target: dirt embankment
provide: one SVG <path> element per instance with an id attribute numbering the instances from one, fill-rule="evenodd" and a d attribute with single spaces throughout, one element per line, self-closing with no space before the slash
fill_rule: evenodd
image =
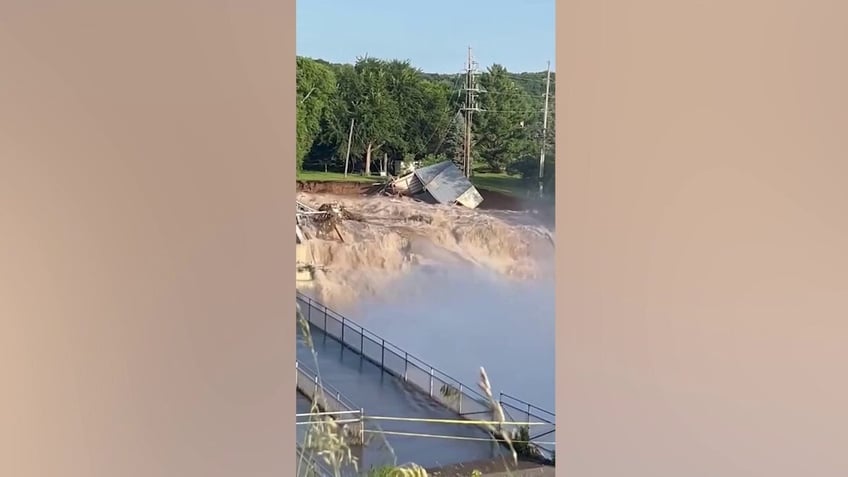
<path id="1" fill-rule="evenodd" d="M 501 192 L 478 188 L 483 200 L 478 209 L 483 210 L 525 211 L 535 210 L 541 215 L 546 217 L 550 214 L 550 220 L 553 221 L 553 203 L 523 198 Z M 297 181 L 297 192 L 343 196 L 360 196 L 378 192 L 383 186 L 379 183 L 368 183 L 352 181 Z"/>
<path id="2" fill-rule="evenodd" d="M 317 194 L 324 194 L 346 196 L 362 195 L 378 191 L 382 186 L 378 183 L 370 183 L 351 181 L 296 181 L 296 191 Z"/>

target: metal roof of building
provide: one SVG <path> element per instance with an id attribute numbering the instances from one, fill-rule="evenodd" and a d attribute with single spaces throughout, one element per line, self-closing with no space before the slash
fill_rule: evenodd
<path id="1" fill-rule="evenodd" d="M 450 161 L 443 162 L 421 168 L 414 171 L 415 175 L 432 198 L 438 202 L 446 204 L 451 204 L 457 202 L 469 208 L 475 208 L 482 202 L 482 198 L 477 190 L 454 163 Z"/>

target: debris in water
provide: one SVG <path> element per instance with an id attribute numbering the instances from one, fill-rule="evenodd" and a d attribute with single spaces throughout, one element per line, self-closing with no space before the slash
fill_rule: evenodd
<path id="1" fill-rule="evenodd" d="M 317 234 L 325 237 L 334 235 L 342 242 L 345 241 L 339 228 L 341 222 L 347 220 L 363 222 L 364 218 L 362 215 L 349 211 L 337 203 L 327 203 L 323 204 L 317 209 L 312 208 L 298 201 L 297 211 L 298 240 L 302 240 L 300 236 L 305 236 L 305 230 L 310 224 Z"/>
<path id="2" fill-rule="evenodd" d="M 424 271 L 434 266 L 459 271 L 476 269 L 500 278 L 519 281 L 542 279 L 550 274 L 554 245 L 549 229 L 529 213 L 484 211 L 439 204 L 429 204 L 409 198 L 368 197 L 342 197 L 330 194 L 299 193 L 298 222 L 305 237 L 304 259 L 313 264 L 314 280 L 300 283 L 311 288 L 313 295 L 329 306 L 344 308 L 362 297 L 381 295 L 414 270 Z M 345 241 L 340 240 L 328 221 L 334 221 Z"/>
<path id="3" fill-rule="evenodd" d="M 337 203 L 322 204 L 317 210 L 303 203 L 298 201 L 296 205 L 296 240 L 297 266 L 296 270 L 297 281 L 312 282 L 316 270 L 324 270 L 323 266 L 317 265 L 314 260 L 307 259 L 307 250 L 306 243 L 308 239 L 317 236 L 328 236 L 335 232 L 337 238 L 344 244 L 345 241 L 338 227 L 341 221 L 346 220 L 363 221 L 364 219 L 361 215 L 348 211 Z M 317 233 L 308 233 L 310 230 Z"/>

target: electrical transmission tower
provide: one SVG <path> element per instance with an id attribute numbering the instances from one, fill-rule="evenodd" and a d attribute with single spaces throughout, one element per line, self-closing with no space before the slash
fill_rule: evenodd
<path id="1" fill-rule="evenodd" d="M 464 145 L 464 152 L 463 167 L 465 176 L 470 178 L 472 174 L 472 156 L 471 152 L 472 142 L 472 127 L 473 113 L 480 110 L 477 106 L 477 94 L 479 90 L 476 83 L 477 71 L 477 64 L 473 59 L 471 47 L 469 45 L 466 69 L 466 80 L 464 89 L 466 93 L 465 105 L 462 109 L 464 113 L 465 124 Z"/>

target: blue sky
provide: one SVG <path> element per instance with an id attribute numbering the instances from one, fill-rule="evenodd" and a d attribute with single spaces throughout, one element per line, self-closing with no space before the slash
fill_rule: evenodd
<path id="1" fill-rule="evenodd" d="M 473 48 L 475 58 L 482 68 L 498 62 L 514 72 L 544 70 L 549 59 L 554 69 L 555 33 L 554 0 L 303 0 L 297 0 L 297 54 L 337 62 L 354 62 L 357 56 L 367 54 L 373 57 L 410 60 L 415 66 L 427 72 L 442 73 L 457 73 L 463 69 L 469 45 Z"/>

